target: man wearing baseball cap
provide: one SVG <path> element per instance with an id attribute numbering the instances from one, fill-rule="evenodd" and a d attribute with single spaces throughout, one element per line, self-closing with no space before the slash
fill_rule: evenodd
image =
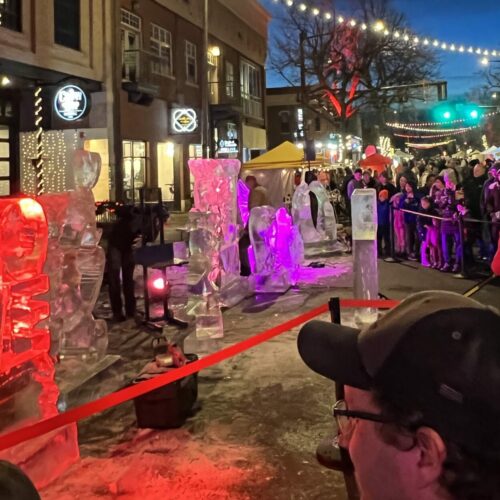
<path id="1" fill-rule="evenodd" d="M 348 450 L 354 465 L 357 483 L 363 500 L 475 500 L 500 499 L 500 311 L 451 292 L 429 291 L 412 295 L 369 327 L 361 330 L 319 321 L 308 322 L 301 330 L 298 339 L 298 347 L 301 357 L 310 368 L 322 375 L 345 385 L 345 401 L 337 401 L 333 411 L 339 427 L 339 444 Z"/>

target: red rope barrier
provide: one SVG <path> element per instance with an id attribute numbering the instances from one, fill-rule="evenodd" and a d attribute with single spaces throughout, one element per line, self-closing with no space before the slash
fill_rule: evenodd
<path id="1" fill-rule="evenodd" d="M 86 418 L 138 397 L 166 385 L 235 356 L 290 330 L 328 311 L 328 305 L 325 304 L 281 324 L 182 367 L 110 394 L 32 425 L 15 430 L 0 437 L 0 451 L 10 448 L 21 443 L 40 436 L 59 428 Z M 346 299 L 340 301 L 341 307 L 351 308 L 362 307 L 389 309 L 397 305 L 398 301 L 378 300 L 371 301 Z"/>

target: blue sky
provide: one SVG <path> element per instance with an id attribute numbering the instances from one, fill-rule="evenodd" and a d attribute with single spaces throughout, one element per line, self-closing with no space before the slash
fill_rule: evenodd
<path id="1" fill-rule="evenodd" d="M 393 0 L 393 5 L 407 16 L 410 25 L 414 30 L 423 35 L 441 40 L 460 44 L 500 50 L 500 0 Z M 441 77 L 448 81 L 448 90 L 449 96 L 459 95 L 471 88 L 481 83 L 479 57 L 475 55 L 453 53 L 448 51 L 439 51 L 441 58 Z M 268 74 L 268 87 L 287 85 L 274 75 Z M 276 9 L 271 0 L 261 0 L 262 4 L 272 13 Z M 315 5 L 315 0 L 301 0 L 310 5 Z M 340 0 L 337 5 L 349 4 L 348 0 Z"/>

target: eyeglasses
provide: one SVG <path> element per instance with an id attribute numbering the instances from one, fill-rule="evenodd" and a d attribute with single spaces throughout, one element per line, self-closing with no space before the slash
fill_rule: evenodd
<path id="1" fill-rule="evenodd" d="M 338 400 L 333 408 L 333 415 L 336 420 L 338 428 L 343 435 L 348 436 L 352 430 L 353 422 L 357 419 L 366 420 L 381 423 L 390 423 L 394 421 L 388 417 L 383 415 L 360 411 L 348 410 L 347 405 L 345 400 Z"/>

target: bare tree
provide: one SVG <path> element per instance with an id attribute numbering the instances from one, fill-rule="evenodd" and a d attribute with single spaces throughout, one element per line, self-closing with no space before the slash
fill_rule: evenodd
<path id="1" fill-rule="evenodd" d="M 351 14 L 357 23 L 347 18 L 342 22 L 338 22 L 334 0 L 324 0 L 322 11 L 332 12 L 331 18 L 294 9 L 284 10 L 279 22 L 282 27 L 273 34 L 270 61 L 270 68 L 294 85 L 299 87 L 302 74 L 306 84 L 302 98 L 303 103 L 316 109 L 326 111 L 340 120 L 343 130 L 347 129 L 348 120 L 360 109 L 370 106 L 382 111 L 393 103 L 409 100 L 416 96 L 415 89 L 411 85 L 428 81 L 434 77 L 438 62 L 436 55 L 432 50 L 417 43 L 407 26 L 403 15 L 392 9 L 388 0 L 357 0 Z M 391 36 L 395 31 L 399 31 L 400 37 Z M 417 92 L 422 95 L 421 87 Z"/>

